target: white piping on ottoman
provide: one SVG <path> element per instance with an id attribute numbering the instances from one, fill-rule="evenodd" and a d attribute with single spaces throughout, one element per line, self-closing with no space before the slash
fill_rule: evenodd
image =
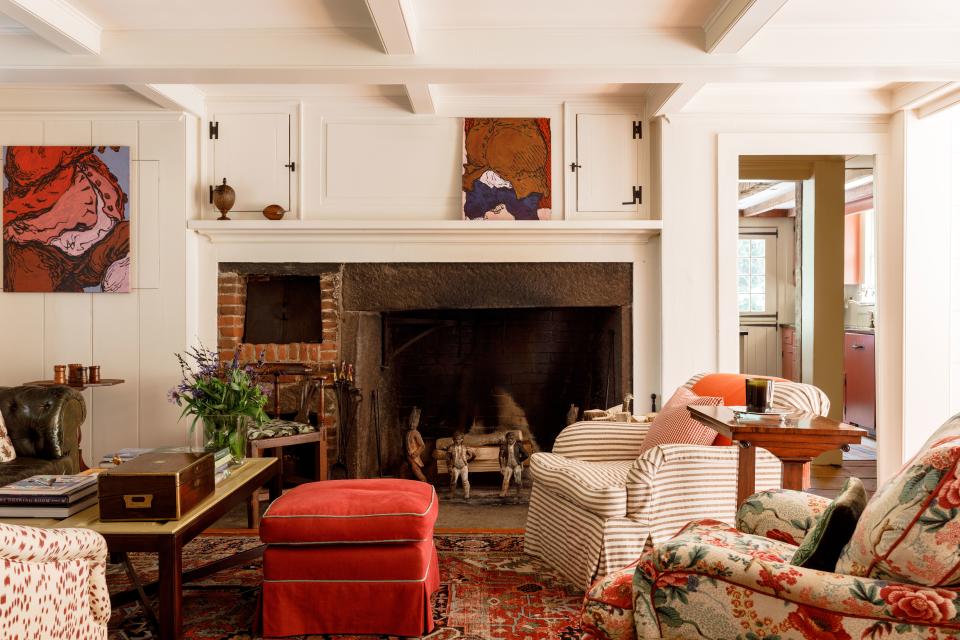
<path id="1" fill-rule="evenodd" d="M 390 517 L 407 516 L 422 517 L 428 514 L 432 507 L 436 498 L 436 490 L 432 488 L 431 500 L 426 510 L 422 513 L 395 513 L 373 514 L 335 515 L 309 514 L 283 515 L 270 515 L 269 512 L 272 507 L 277 501 L 272 502 L 268 507 L 262 516 L 261 520 L 268 518 L 284 518 L 288 519 L 307 518 L 320 518 L 345 519 L 375 517 Z"/>

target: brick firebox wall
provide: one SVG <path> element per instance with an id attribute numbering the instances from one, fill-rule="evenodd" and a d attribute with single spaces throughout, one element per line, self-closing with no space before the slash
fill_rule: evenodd
<path id="1" fill-rule="evenodd" d="M 321 274 L 320 287 L 322 323 L 322 343 L 256 344 L 243 342 L 245 315 L 247 275 L 232 271 L 220 271 L 218 278 L 218 351 L 222 359 L 230 359 L 239 348 L 241 363 L 255 363 L 262 352 L 264 362 L 300 363 L 312 365 L 324 373 L 331 371 L 339 361 L 339 342 L 340 322 L 339 297 L 341 274 L 337 272 Z M 281 377 L 281 411 L 285 413 L 295 411 L 299 400 L 299 377 Z M 326 411 L 323 420 L 328 429 L 328 447 L 333 454 L 336 447 L 336 418 L 332 394 L 328 391 L 325 398 Z M 274 406 L 271 398 L 267 408 Z"/>

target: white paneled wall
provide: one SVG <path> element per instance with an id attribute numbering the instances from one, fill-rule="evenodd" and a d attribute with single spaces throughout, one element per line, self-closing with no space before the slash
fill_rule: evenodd
<path id="1" fill-rule="evenodd" d="M 173 354 L 186 346 L 185 267 L 185 221 L 187 217 L 187 119 L 179 116 L 128 115 L 54 115 L 0 114 L 0 145 L 129 145 L 132 168 L 129 201 L 131 216 L 132 292 L 125 294 L 48 293 L 0 293 L 0 353 L 4 354 L 0 372 L 0 385 L 8 386 L 52 376 L 54 365 L 75 362 L 100 365 L 104 377 L 124 378 L 126 384 L 84 391 L 89 415 L 82 429 L 82 447 L 87 464 L 95 463 L 103 453 L 125 447 L 179 444 L 185 440 L 185 427 L 177 422 L 178 410 L 166 402 L 165 391 L 177 382 L 178 370 Z"/>

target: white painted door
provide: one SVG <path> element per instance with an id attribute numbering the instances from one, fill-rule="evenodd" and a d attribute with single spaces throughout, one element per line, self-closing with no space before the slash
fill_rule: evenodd
<path id="1" fill-rule="evenodd" d="M 577 212 L 600 212 L 637 213 L 641 211 L 641 203 L 633 201 L 633 188 L 641 186 L 639 179 L 640 157 L 640 140 L 634 137 L 634 123 L 639 118 L 630 114 L 600 114 L 578 113 L 576 118 L 576 180 Z"/>
<path id="2" fill-rule="evenodd" d="M 749 374 L 779 376 L 781 372 L 781 349 L 779 325 L 777 255 L 778 236 L 776 229 L 747 232 L 741 230 L 737 247 L 737 294 L 740 316 L 741 372 Z"/>
<path id="3" fill-rule="evenodd" d="M 290 209 L 291 174 L 290 165 L 290 115 L 286 113 L 225 113 L 214 115 L 212 119 L 217 123 L 217 138 L 212 141 L 213 186 L 221 184 L 225 177 L 236 194 L 236 202 L 232 210 L 236 212 L 261 212 L 267 205 L 278 204 L 286 210 Z"/>

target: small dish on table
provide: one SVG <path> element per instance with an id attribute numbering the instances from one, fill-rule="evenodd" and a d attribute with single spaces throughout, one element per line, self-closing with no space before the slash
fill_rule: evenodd
<path id="1" fill-rule="evenodd" d="M 787 409 L 771 408 L 763 412 L 751 411 L 747 406 L 731 406 L 727 407 L 733 412 L 735 418 L 738 422 L 745 421 L 762 421 L 774 418 L 781 423 L 785 422 L 788 416 L 795 411 Z"/>

